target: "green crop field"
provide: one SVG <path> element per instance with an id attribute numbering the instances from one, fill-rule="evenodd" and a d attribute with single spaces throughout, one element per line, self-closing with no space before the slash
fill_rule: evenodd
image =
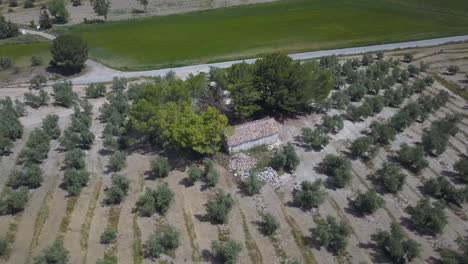
<path id="1" fill-rule="evenodd" d="M 82 25 L 67 27 L 65 31 L 85 37 L 90 47 L 90 57 L 111 67 L 123 70 L 142 70 L 250 57 L 273 51 L 296 52 L 423 39 L 446 36 L 468 34 L 468 1 L 464 0 L 286 0 L 278 2 L 221 9 L 176 15 L 156 17 L 90 25 Z M 5 55 L 0 47 L 0 57 Z"/>
<path id="2" fill-rule="evenodd" d="M 16 66 L 21 67 L 25 67 L 30 65 L 30 61 L 32 56 L 41 56 L 46 63 L 50 59 L 49 48 L 50 43 L 46 42 L 32 42 L 34 43 L 14 44 L 10 44 L 0 45 L 0 57 L 8 57 L 13 60 Z"/>

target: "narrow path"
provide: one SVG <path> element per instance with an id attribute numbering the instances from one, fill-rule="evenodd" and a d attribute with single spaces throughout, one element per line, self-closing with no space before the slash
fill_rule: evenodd
<path id="1" fill-rule="evenodd" d="M 70 79 L 75 84 L 87 84 L 101 82 L 109 82 L 115 77 L 127 78 L 163 76 L 173 70 L 177 76 L 184 77 L 191 73 L 194 74 L 202 72 L 208 72 L 211 67 L 226 68 L 234 64 L 242 62 L 253 63 L 256 61 L 256 57 L 252 59 L 229 61 L 225 62 L 205 64 L 145 71 L 124 72 L 112 69 L 97 62 L 92 60 L 86 62 L 87 68 L 87 72 L 80 76 Z M 332 55 L 348 55 L 359 54 L 369 52 L 383 51 L 421 47 L 435 46 L 453 42 L 459 42 L 468 41 L 468 35 L 458 36 L 432 39 L 388 44 L 375 45 L 360 47 L 327 50 L 289 54 L 290 57 L 295 60 L 304 60 L 317 58 Z M 51 40 L 55 39 L 55 36 L 44 32 L 39 32 L 25 29 L 25 34 L 35 34 Z"/>

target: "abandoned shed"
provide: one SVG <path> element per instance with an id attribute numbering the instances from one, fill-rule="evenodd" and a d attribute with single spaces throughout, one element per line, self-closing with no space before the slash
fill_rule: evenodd
<path id="1" fill-rule="evenodd" d="M 269 145 L 277 143 L 279 140 L 278 136 L 281 125 L 272 118 L 266 118 L 264 119 L 258 120 L 242 124 L 234 127 L 234 129 L 231 134 L 225 136 L 225 146 L 229 153 L 237 152 L 242 150 L 246 150 L 256 146 L 263 145 Z"/>

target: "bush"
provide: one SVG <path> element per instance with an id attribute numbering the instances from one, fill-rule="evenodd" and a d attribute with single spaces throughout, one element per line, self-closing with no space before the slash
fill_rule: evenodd
<path id="1" fill-rule="evenodd" d="M 14 65 L 13 61 L 10 58 L 6 57 L 0 57 L 0 70 L 4 70 L 12 68 Z"/>
<path id="2" fill-rule="evenodd" d="M 351 228 L 348 224 L 344 222 L 338 223 L 335 217 L 331 216 L 327 216 L 326 221 L 320 222 L 317 226 L 316 231 L 320 244 L 325 247 L 329 250 L 336 253 L 343 251 L 347 247 L 348 239 L 351 233 Z"/>
<path id="3" fill-rule="evenodd" d="M 55 240 L 53 244 L 47 248 L 42 251 L 41 255 L 40 255 L 34 259 L 34 264 L 47 264 L 51 263 L 56 264 L 66 264 L 68 263 L 70 258 L 68 250 L 66 250 L 63 244 L 63 240 Z"/>
<path id="4" fill-rule="evenodd" d="M 447 71 L 450 75 L 454 75 L 458 73 L 460 71 L 460 67 L 456 65 L 450 65 L 449 67 L 448 65 Z"/>
<path id="5" fill-rule="evenodd" d="M 361 60 L 361 65 L 363 66 L 367 66 L 373 63 L 374 62 L 374 58 L 373 58 L 372 54 L 366 53 L 367 54 L 363 54 L 363 56 Z"/>
<path id="6" fill-rule="evenodd" d="M 315 149 L 321 149 L 329 143 L 330 139 L 330 137 L 328 137 L 323 129 L 317 128 L 313 130 L 309 128 L 303 128 L 302 131 L 302 141 L 307 145 Z M 279 155 L 278 157 L 274 158 L 275 164 L 275 166 L 277 166 L 281 169 L 281 165 L 276 165 L 279 164 L 283 164 L 286 162 L 285 159 L 285 155 Z"/>
<path id="7" fill-rule="evenodd" d="M 357 139 L 353 141 L 350 147 L 351 152 L 354 157 L 359 157 L 363 159 L 371 159 L 377 154 L 378 150 L 379 147 L 374 145 L 374 141 L 372 137 L 368 136 L 364 136 L 364 137 L 357 138 Z"/>
<path id="8" fill-rule="evenodd" d="M 111 187 L 106 190 L 106 196 L 105 200 L 104 200 L 106 204 L 120 204 L 120 203 L 128 193 L 129 187 L 129 181 L 125 176 L 118 174 L 114 174 L 112 177 L 112 183 Z"/>
<path id="9" fill-rule="evenodd" d="M 272 214 L 268 213 L 264 214 L 262 214 L 262 218 L 261 229 L 262 233 L 268 236 L 270 236 L 274 234 L 280 227 L 280 223 L 279 222 Z"/>
<path id="10" fill-rule="evenodd" d="M 420 253 L 420 245 L 413 240 L 408 238 L 404 233 L 400 225 L 396 223 L 392 223 L 390 233 L 386 231 L 381 231 L 376 234 L 376 241 L 378 246 L 391 258 L 394 263 L 401 263 L 410 262 L 415 258 L 419 257 Z"/>
<path id="11" fill-rule="evenodd" d="M 9 7 L 18 7 L 18 1 L 16 0 L 9 0 Z"/>
<path id="12" fill-rule="evenodd" d="M 449 141 L 449 137 L 450 137 L 448 134 L 444 133 L 438 129 L 430 129 L 432 130 L 428 130 L 424 131 L 424 133 L 422 137 L 422 143 L 424 147 L 425 152 L 429 154 L 431 154 L 435 156 L 439 156 L 441 154 L 445 151 Z"/>
<path id="13" fill-rule="evenodd" d="M 170 226 L 165 228 L 160 231 L 156 231 L 152 234 L 148 238 L 143 245 L 143 254 L 145 258 L 158 258 L 162 253 L 166 253 L 170 250 L 174 250 L 179 246 L 180 242 L 180 233 L 173 227 Z"/>
<path id="14" fill-rule="evenodd" d="M 404 54 L 404 56 L 403 61 L 407 63 L 410 63 L 413 59 L 413 55 L 411 53 L 408 53 Z"/>
<path id="15" fill-rule="evenodd" d="M 366 94 L 367 93 L 367 89 L 362 85 L 358 84 L 351 84 L 347 90 L 347 94 L 349 95 L 351 101 L 356 102 L 360 101 Z"/>
<path id="16" fill-rule="evenodd" d="M 42 121 L 42 128 L 47 135 L 52 139 L 57 139 L 60 135 L 60 129 L 58 124 L 59 118 L 59 116 L 55 114 L 48 114 Z"/>
<path id="17" fill-rule="evenodd" d="M 330 154 L 328 154 L 322 161 L 319 165 L 320 170 L 328 176 L 332 177 L 331 182 L 338 188 L 342 188 L 349 184 L 352 178 L 351 173 L 351 162 L 347 159 L 343 157 L 337 156 Z"/>
<path id="18" fill-rule="evenodd" d="M 404 184 L 406 179 L 406 175 L 402 173 L 400 169 L 397 165 L 389 163 L 384 163 L 383 167 L 379 170 L 377 172 L 377 177 L 382 184 L 386 191 L 395 194 L 402 190 Z"/>
<path id="19" fill-rule="evenodd" d="M 86 171 L 82 169 L 80 170 L 72 168 L 67 168 L 64 172 L 64 176 L 63 183 L 64 189 L 68 192 L 70 196 L 78 196 L 80 193 L 82 188 L 87 185 L 89 178 L 89 173 Z"/>
<path id="20" fill-rule="evenodd" d="M 230 212 L 234 203 L 234 200 L 229 193 L 225 193 L 224 191 L 220 190 L 216 192 L 216 196 L 208 201 L 207 206 L 207 213 L 210 218 L 215 221 L 219 223 L 227 223 L 228 221 L 229 212 Z"/>
<path id="21" fill-rule="evenodd" d="M 465 182 L 468 182 L 468 158 L 466 157 L 462 157 L 455 163 L 453 167 L 454 169 L 460 176 Z"/>
<path id="22" fill-rule="evenodd" d="M 83 68 L 85 63 L 88 58 L 88 48 L 86 43 L 84 40 L 77 36 L 66 34 L 58 36 L 55 40 L 54 38 L 51 48 L 51 52 L 52 56 L 51 65 L 61 67 L 66 71 L 71 72 L 79 72 Z"/>
<path id="23" fill-rule="evenodd" d="M 15 191 L 11 189 L 7 188 L 3 196 L 0 201 L 0 215 L 12 215 L 17 213 L 23 211 L 28 200 L 29 196 L 29 192 L 27 188 L 26 187 L 22 187 Z"/>
<path id="24" fill-rule="evenodd" d="M 338 91 L 334 93 L 331 96 L 330 100 L 333 107 L 337 109 L 345 109 L 350 103 L 350 99 L 348 94 L 342 91 Z"/>
<path id="25" fill-rule="evenodd" d="M 188 173 L 188 177 L 189 181 L 193 184 L 198 181 L 202 179 L 202 171 L 195 165 L 193 165 L 189 168 Z"/>
<path id="26" fill-rule="evenodd" d="M 427 233 L 434 235 L 442 232 L 443 228 L 447 225 L 448 222 L 447 217 L 444 211 L 444 206 L 440 203 L 435 203 L 432 206 L 428 199 L 424 199 L 419 201 L 415 207 L 409 207 L 408 210 L 410 212 L 412 221 L 414 226 L 422 232 Z"/>
<path id="27" fill-rule="evenodd" d="M 101 234 L 100 239 L 100 243 L 103 244 L 109 244 L 113 242 L 117 237 L 117 234 L 118 232 L 116 228 L 108 228 Z"/>
<path id="28" fill-rule="evenodd" d="M 414 77 L 419 74 L 420 71 L 419 68 L 414 65 L 412 65 L 412 64 L 408 66 L 408 71 L 410 76 L 413 77 Z"/>
<path id="29" fill-rule="evenodd" d="M 25 147 L 20 153 L 20 160 L 25 162 L 40 163 L 47 158 L 49 150 L 50 140 L 49 136 L 44 130 L 39 128 L 35 128 L 31 133 L 29 137 Z"/>
<path id="30" fill-rule="evenodd" d="M 378 144 L 386 145 L 388 144 L 394 139 L 397 132 L 394 128 L 388 125 L 376 122 L 373 122 L 370 127 L 371 129 L 370 135 L 373 139 L 375 143 L 380 143 Z"/>
<path id="31" fill-rule="evenodd" d="M 384 204 L 384 202 L 383 198 L 378 195 L 374 190 L 369 190 L 368 192 L 364 193 L 359 193 L 355 200 L 354 199 L 354 204 L 360 213 L 364 215 L 372 214 L 373 213 L 380 208 L 382 208 Z"/>
<path id="32" fill-rule="evenodd" d="M 424 151 L 422 147 L 420 146 L 409 147 L 406 143 L 401 145 L 397 155 L 397 160 L 405 167 L 413 172 L 418 173 L 423 169 L 428 166 L 428 162 L 424 159 Z"/>
<path id="33" fill-rule="evenodd" d="M 52 28 L 52 22 L 49 16 L 49 14 L 47 10 L 44 9 L 40 11 L 39 24 L 41 30 L 44 30 Z"/>
<path id="34" fill-rule="evenodd" d="M 24 3 L 23 7 L 26 8 L 30 8 L 34 7 L 34 3 L 33 0 L 26 0 Z"/>
<path id="35" fill-rule="evenodd" d="M 238 242 L 234 240 L 230 240 L 226 241 L 212 241 L 212 247 L 213 255 L 223 263 L 228 264 L 232 264 L 237 263 L 239 256 L 239 255 L 242 250 L 242 245 Z"/>
<path id="36" fill-rule="evenodd" d="M 327 115 L 323 118 L 322 123 L 322 128 L 325 133 L 337 133 L 341 130 L 342 130 L 344 126 L 343 123 L 343 119 L 338 115 L 331 116 Z"/>
<path id="37" fill-rule="evenodd" d="M 170 170 L 171 170 L 168 160 L 165 158 L 157 158 L 151 162 L 151 172 L 153 177 L 158 178 L 163 178 L 168 176 Z"/>
<path id="38" fill-rule="evenodd" d="M 7 254 L 9 247 L 9 241 L 5 239 L 0 239 L 0 256 L 5 256 Z"/>
<path id="39" fill-rule="evenodd" d="M 121 151 L 115 151 L 111 156 L 109 162 L 109 168 L 114 171 L 119 171 L 126 167 L 126 161 L 127 155 L 125 152 Z"/>
<path id="40" fill-rule="evenodd" d="M 25 104 L 26 104 L 35 109 L 37 109 L 42 106 L 44 106 L 48 104 L 50 98 L 47 92 L 41 89 L 39 92 L 39 95 L 35 95 L 31 92 L 27 93 L 24 94 L 24 98 Z"/>
<path id="41" fill-rule="evenodd" d="M 263 183 L 257 176 L 254 172 L 250 172 L 250 173 L 246 180 L 242 184 L 244 192 L 248 195 L 251 196 L 259 193 L 262 187 L 263 187 Z"/>
<path id="42" fill-rule="evenodd" d="M 212 188 L 216 186 L 219 180 L 219 173 L 214 169 L 210 169 L 205 175 L 203 178 L 203 180 L 208 188 Z"/>
<path id="43" fill-rule="evenodd" d="M 424 183 L 424 189 L 426 193 L 432 196 L 437 199 L 443 199 L 447 202 L 460 206 L 464 201 L 468 199 L 468 189 L 456 189 L 444 176 L 440 176 L 436 178 L 432 178 L 428 180 Z"/>
<path id="44" fill-rule="evenodd" d="M 312 183 L 308 181 L 303 181 L 301 184 L 301 189 L 297 191 L 294 195 L 294 203 L 298 206 L 306 210 L 313 208 L 318 208 L 325 200 L 327 193 L 323 189 L 323 185 L 322 180 L 319 179 Z"/>
<path id="45" fill-rule="evenodd" d="M 24 186 L 33 189 L 40 187 L 43 180 L 42 176 L 43 172 L 39 165 L 35 164 L 27 164 L 19 170 L 14 171 L 10 176 L 8 180 L 7 185 L 15 189 L 20 188 L 18 187 Z"/>
<path id="46" fill-rule="evenodd" d="M 300 161 L 298 156 L 292 144 L 288 142 L 288 144 L 278 151 L 276 153 L 273 157 L 271 163 L 272 167 L 276 170 L 284 170 L 291 173 L 294 171 L 299 164 Z"/>
<path id="47" fill-rule="evenodd" d="M 55 104 L 68 108 L 72 106 L 77 98 L 77 94 L 74 93 L 72 89 L 72 85 L 70 81 L 62 81 L 64 82 L 60 82 L 53 85 L 53 90 L 54 94 Z"/>
<path id="48" fill-rule="evenodd" d="M 36 56 L 32 56 L 31 59 L 31 66 L 39 66 L 43 64 L 43 58 L 41 57 Z"/>
<path id="49" fill-rule="evenodd" d="M 157 212 L 163 216 L 168 210 L 170 206 L 174 199 L 175 194 L 173 192 L 169 187 L 168 183 L 164 183 L 159 185 L 156 190 L 147 189 L 143 195 L 140 198 L 137 203 L 137 209 L 142 216 L 150 216 Z"/>
<path id="50" fill-rule="evenodd" d="M 106 93 L 106 87 L 104 84 L 100 83 L 99 84 L 93 83 L 88 86 L 85 91 L 88 98 L 95 98 L 104 97 Z"/>
<path id="51" fill-rule="evenodd" d="M 71 168 L 75 169 L 80 170 L 85 168 L 84 153 L 81 149 L 77 148 L 76 148 L 69 151 L 65 154 L 64 165 L 65 168 Z"/>
<path id="52" fill-rule="evenodd" d="M 4 16 L 0 15 L 0 39 L 4 39 L 14 37 L 19 35 L 19 33 L 18 26 L 10 21 L 6 21 Z M 17 6 L 17 2 L 16 0 L 10 0 L 10 7 L 12 3 L 13 4 L 16 4 L 15 6 Z"/>

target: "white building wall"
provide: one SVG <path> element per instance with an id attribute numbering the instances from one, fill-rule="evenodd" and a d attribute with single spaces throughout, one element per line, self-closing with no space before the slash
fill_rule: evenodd
<path id="1" fill-rule="evenodd" d="M 256 146 L 263 145 L 269 145 L 274 144 L 279 142 L 278 134 L 276 134 L 271 136 L 262 138 L 252 141 L 246 142 L 237 146 L 229 147 L 229 151 L 230 153 L 237 152 L 244 150 L 247 150 Z"/>

